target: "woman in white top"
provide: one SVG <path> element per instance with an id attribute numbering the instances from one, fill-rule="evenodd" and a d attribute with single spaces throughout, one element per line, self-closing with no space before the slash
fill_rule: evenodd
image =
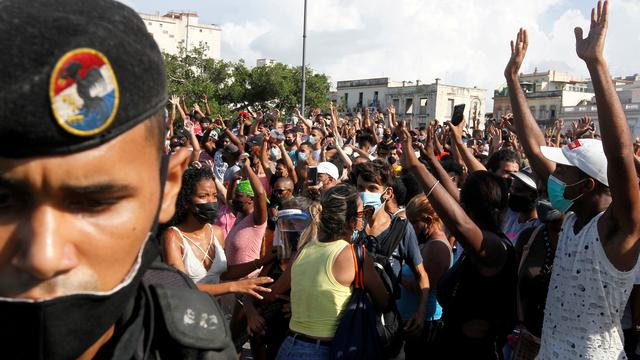
<path id="1" fill-rule="evenodd" d="M 229 266 L 224 252 L 224 237 L 222 229 L 218 226 L 212 224 L 217 214 L 217 189 L 215 180 L 212 170 L 208 167 L 188 167 L 183 176 L 183 182 L 176 205 L 176 213 L 170 223 L 174 225 L 166 229 L 164 233 L 163 249 L 165 262 L 190 276 L 197 285 L 199 289 L 213 295 L 220 295 L 230 293 L 246 293 L 261 299 L 260 293 L 271 291 L 261 286 L 273 281 L 267 277 L 255 278 L 237 281 L 232 281 L 240 278 L 275 260 L 275 255 L 270 254 L 262 258 L 251 262 Z"/>

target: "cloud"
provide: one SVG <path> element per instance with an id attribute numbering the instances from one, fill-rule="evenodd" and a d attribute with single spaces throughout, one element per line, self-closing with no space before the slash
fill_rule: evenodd
<path id="1" fill-rule="evenodd" d="M 580 25 L 588 31 L 590 7 L 595 5 L 595 0 L 446 0 L 314 0 L 308 2 L 307 63 L 315 70 L 328 74 L 334 83 L 339 80 L 386 76 L 396 80 L 432 82 L 438 76 L 448 83 L 486 88 L 490 99 L 492 90 L 504 83 L 503 70 L 509 57 L 509 41 L 514 38 L 519 27 L 527 27 L 531 43 L 522 71 L 554 69 L 568 71 L 580 76 L 589 76 L 583 63 L 575 54 L 574 27 Z M 223 24 L 222 57 L 229 60 L 245 59 L 252 66 L 257 58 L 271 58 L 287 64 L 301 64 L 303 0 L 233 0 L 204 3 L 199 1 L 184 0 L 184 5 L 199 12 L 202 19 Z M 640 53 L 640 23 L 636 19 L 640 11 L 640 0 L 616 0 L 611 3 L 611 16 L 606 52 L 612 75 L 626 75 L 638 72 Z M 126 0 L 139 6 L 139 10 L 150 11 L 159 6 L 174 3 L 176 0 Z"/>

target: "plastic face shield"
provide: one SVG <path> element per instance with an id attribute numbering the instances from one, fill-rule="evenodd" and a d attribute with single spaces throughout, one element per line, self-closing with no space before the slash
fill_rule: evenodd
<path id="1" fill-rule="evenodd" d="M 290 259 L 292 251 L 297 251 L 298 244 L 301 233 L 307 228 L 311 222 L 311 217 L 307 212 L 297 209 L 287 209 L 278 212 L 278 219 L 276 223 L 279 232 L 280 242 L 278 250 L 279 258 L 282 259 Z"/>

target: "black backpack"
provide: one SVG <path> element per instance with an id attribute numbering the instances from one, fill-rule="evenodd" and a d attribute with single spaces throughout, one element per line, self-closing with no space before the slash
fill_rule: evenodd
<path id="1" fill-rule="evenodd" d="M 384 311 L 377 316 L 377 328 L 385 351 L 385 355 L 392 356 L 396 354 L 400 349 L 402 344 L 401 331 L 401 318 L 394 301 L 400 297 L 400 280 L 391 267 L 390 258 L 401 242 L 405 235 L 408 224 L 407 219 L 399 216 L 394 216 L 386 236 L 379 238 L 370 235 L 366 238 L 368 253 L 373 260 L 376 271 L 382 280 L 388 293 L 392 295 L 392 300 Z M 402 259 L 398 258 L 401 263 Z"/>

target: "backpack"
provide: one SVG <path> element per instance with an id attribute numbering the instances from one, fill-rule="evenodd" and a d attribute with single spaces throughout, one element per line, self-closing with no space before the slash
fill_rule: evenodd
<path id="1" fill-rule="evenodd" d="M 376 313 L 364 287 L 364 263 L 365 253 L 363 245 L 352 245 L 352 249 L 356 266 L 356 271 L 353 291 L 348 304 L 341 317 L 331 344 L 330 355 L 330 359 L 345 360 L 373 360 L 382 359 L 382 348 L 376 326 Z"/>
<path id="2" fill-rule="evenodd" d="M 388 293 L 392 295 L 392 300 L 384 311 L 377 316 L 376 326 L 379 334 L 386 354 L 391 356 L 396 354 L 400 349 L 402 344 L 401 333 L 401 318 L 394 301 L 400 297 L 400 280 L 394 272 L 389 260 L 393 253 L 405 236 L 407 223 L 407 219 L 399 216 L 394 216 L 389 230 L 384 238 L 378 239 L 377 237 L 369 235 L 366 239 L 369 251 L 369 255 L 372 257 L 376 271 L 382 280 Z"/>

